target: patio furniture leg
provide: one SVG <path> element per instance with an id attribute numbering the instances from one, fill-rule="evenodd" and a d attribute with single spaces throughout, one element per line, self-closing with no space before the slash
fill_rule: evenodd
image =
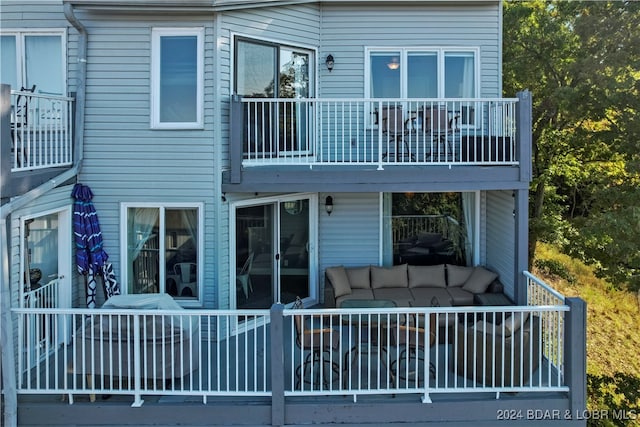
<path id="1" fill-rule="evenodd" d="M 86 376 L 87 388 L 92 389 L 93 387 L 93 375 L 91 374 L 87 374 Z M 94 403 L 96 399 L 95 394 L 89 394 L 89 398 L 90 402 Z"/>

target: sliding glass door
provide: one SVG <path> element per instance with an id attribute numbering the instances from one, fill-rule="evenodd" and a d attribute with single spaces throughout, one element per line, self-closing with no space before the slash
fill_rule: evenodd
<path id="1" fill-rule="evenodd" d="M 304 49 L 289 47 L 263 41 L 237 38 L 235 48 L 235 92 L 245 98 L 279 98 L 278 102 L 267 101 L 263 102 L 258 101 L 244 106 L 247 123 L 243 125 L 244 139 L 244 153 L 249 153 L 253 156 L 266 158 L 306 154 L 310 154 L 311 122 L 311 103 L 287 101 L 312 97 L 312 52 Z"/>
<path id="2" fill-rule="evenodd" d="M 311 255 L 313 246 L 310 240 L 312 234 L 312 199 L 310 197 L 274 198 L 259 204 L 236 206 L 234 219 L 235 225 L 235 308 L 249 308 L 262 309 L 269 308 L 274 302 L 291 303 L 298 295 L 302 298 L 310 297 L 315 286 L 315 278 L 310 273 L 313 264 Z"/>

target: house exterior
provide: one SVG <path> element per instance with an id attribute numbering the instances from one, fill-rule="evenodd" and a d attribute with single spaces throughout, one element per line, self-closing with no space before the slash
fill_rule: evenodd
<path id="1" fill-rule="evenodd" d="M 17 2 L 2 0 L 1 35 L 2 51 L 2 303 L 4 419 L 7 425 L 90 423 L 98 416 L 116 425 L 171 424 L 178 422 L 197 425 L 290 425 L 306 423 L 438 423 L 444 420 L 463 425 L 500 422 L 585 425 L 585 303 L 559 296 L 528 273 L 528 190 L 531 178 L 531 93 L 502 94 L 502 10 L 500 1 L 230 1 L 77 0 Z M 333 266 L 390 266 L 408 264 L 483 265 L 499 275 L 506 296 L 526 313 L 556 320 L 539 356 L 549 367 L 538 383 L 487 387 L 417 384 L 415 391 L 423 399 L 394 399 L 399 390 L 389 386 L 358 390 L 328 387 L 297 395 L 277 361 L 286 359 L 287 339 L 277 335 L 293 323 L 287 307 L 299 296 L 321 316 L 326 287 L 325 270 Z M 108 257 L 123 294 L 165 294 L 190 316 L 208 346 L 265 329 L 264 343 L 253 333 L 253 354 L 269 354 L 263 387 L 201 389 L 193 384 L 149 389 L 139 382 L 112 384 L 69 381 L 88 372 L 67 368 L 80 357 L 76 350 L 60 353 L 80 326 L 70 319 L 94 316 L 86 310 L 86 277 L 78 274 L 74 252 L 74 184 L 90 186 Z M 421 250 L 403 251 L 412 236 L 407 224 L 416 232 L 440 233 L 451 245 L 437 259 Z M 457 215 L 445 209 L 415 215 L 397 208 L 424 195 L 455 201 Z M 81 397 L 96 394 L 133 395 L 135 400 L 83 401 Z M 217 370 L 200 348 L 198 365 L 188 372 Z M 476 308 L 435 308 L 437 315 L 458 317 Z M 552 299 L 533 300 L 531 288 L 540 289 Z M 73 405 L 41 397 L 67 394 Z M 242 360 L 238 345 L 229 351 Z M 448 370 L 447 362 L 436 362 L 438 369 Z M 98 288 L 97 306 L 106 299 Z"/>

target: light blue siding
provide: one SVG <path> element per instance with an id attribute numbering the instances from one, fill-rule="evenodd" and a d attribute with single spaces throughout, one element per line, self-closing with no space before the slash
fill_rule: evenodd
<path id="1" fill-rule="evenodd" d="M 486 265 L 495 272 L 499 273 L 501 282 L 504 284 L 506 294 L 513 298 L 514 294 L 515 260 L 515 222 L 513 211 L 515 208 L 514 198 L 512 196 L 512 191 L 488 191 L 486 195 Z"/>
<path id="2" fill-rule="evenodd" d="M 330 74 L 324 65 L 320 65 L 321 87 L 321 97 L 361 97 L 365 94 L 363 73 L 365 47 L 446 47 L 467 47 L 480 49 L 480 63 L 481 97 L 500 96 L 499 76 L 500 62 L 500 10 L 498 4 L 480 4 L 466 3 L 462 6 L 451 4 L 425 2 L 419 5 L 409 5 L 397 6 L 368 4 L 366 10 L 358 5 L 324 4 L 322 10 L 322 20 L 321 59 L 330 53 L 334 56 L 336 66 Z"/>
<path id="3" fill-rule="evenodd" d="M 196 16 L 182 15 L 178 17 L 156 16 L 151 14 L 130 16 L 101 14 L 88 14 L 77 12 L 78 17 L 89 33 L 84 153 L 83 168 L 78 180 L 92 188 L 95 195 L 94 203 L 100 216 L 106 248 L 110 255 L 117 273 L 120 277 L 121 240 L 127 237 L 120 235 L 120 208 L 122 202 L 177 203 L 204 203 L 204 249 L 202 260 L 212 260 L 216 246 L 215 205 L 220 186 L 219 173 L 214 169 L 215 147 L 213 133 L 214 125 L 213 78 L 214 38 L 213 17 L 202 14 Z M 150 129 L 151 65 L 151 32 L 154 27 L 205 27 L 204 76 L 204 130 L 154 130 Z M 215 262 L 203 262 L 203 299 L 207 307 L 216 307 L 217 295 L 215 291 Z"/>
<path id="4" fill-rule="evenodd" d="M 380 210 L 379 193 L 336 193 L 330 195 L 333 197 L 334 209 L 331 215 L 327 215 L 322 202 L 328 194 L 319 194 L 319 215 L 319 271 L 322 284 L 322 275 L 327 267 L 338 265 L 354 266 L 374 264 L 379 266 L 380 254 Z"/>

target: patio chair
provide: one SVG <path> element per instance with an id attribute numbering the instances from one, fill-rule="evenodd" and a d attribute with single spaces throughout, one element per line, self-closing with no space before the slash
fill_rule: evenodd
<path id="1" fill-rule="evenodd" d="M 181 296 L 192 296 L 194 289 L 191 288 L 196 284 L 197 280 L 197 264 L 192 262 L 179 262 L 174 265 L 174 273 L 178 276 L 179 280 L 177 294 Z"/>
<path id="2" fill-rule="evenodd" d="M 382 132 L 387 140 L 387 147 L 392 144 L 395 150 L 394 155 L 396 162 L 404 159 L 405 155 L 415 161 L 415 157 L 411 152 L 405 138 L 409 131 L 406 126 L 406 123 L 403 116 L 402 105 L 387 105 L 381 108 L 381 118 L 380 125 L 382 128 Z M 383 159 L 389 156 L 388 150 L 383 156 Z M 400 147 L 402 144 L 403 150 L 400 154 Z"/>
<path id="3" fill-rule="evenodd" d="M 538 368 L 540 360 L 540 344 L 542 340 L 539 316 L 524 312 L 514 314 L 504 318 L 498 317 L 496 324 L 483 319 L 470 326 L 459 328 L 454 347 L 457 374 L 473 380 L 479 385 L 490 387 L 520 387 L 525 385 Z"/>
<path id="4" fill-rule="evenodd" d="M 325 389 L 329 389 L 329 382 L 326 377 L 327 372 L 331 375 L 339 376 L 340 372 L 340 368 L 338 364 L 333 361 L 332 353 L 339 348 L 340 333 L 332 328 L 323 327 L 321 321 L 319 326 L 315 326 L 311 323 L 308 327 L 304 322 L 304 316 L 300 315 L 294 315 L 294 321 L 296 332 L 296 345 L 302 352 L 307 354 L 303 362 L 298 365 L 295 372 L 296 380 L 296 389 L 300 388 L 303 382 L 306 384 L 313 384 L 319 387 L 320 382 L 319 379 L 322 375 L 322 383 Z M 301 299 L 298 296 L 291 309 L 303 309 L 304 307 Z M 318 378 L 312 380 L 313 376 Z M 322 316 L 320 320 L 325 320 Z"/>
<path id="5" fill-rule="evenodd" d="M 442 148 L 444 148 L 444 156 L 445 160 L 449 155 L 453 155 L 453 148 L 452 141 L 455 118 L 449 118 L 449 114 L 445 105 L 433 105 L 422 109 L 423 125 L 427 135 L 431 137 L 431 150 L 427 157 L 433 161 L 435 154 L 440 161 Z"/>
<path id="6" fill-rule="evenodd" d="M 416 377 L 413 381 L 419 382 L 419 373 L 424 362 L 424 354 L 435 343 L 436 337 L 436 332 L 438 325 L 435 313 L 430 314 L 429 340 L 428 347 L 425 342 L 426 332 L 424 315 L 412 315 L 410 323 L 406 325 L 399 325 L 390 329 L 391 341 L 393 344 L 401 349 L 396 360 L 391 363 L 390 370 L 393 378 L 398 378 L 406 382 L 412 376 Z M 435 377 L 435 366 L 430 363 L 429 370 L 431 375 Z"/>
<path id="7" fill-rule="evenodd" d="M 243 266 L 237 273 L 236 278 L 238 286 L 242 289 L 245 298 L 248 298 L 249 294 L 249 291 L 253 292 L 253 289 L 250 277 L 251 270 L 253 265 L 254 256 L 254 252 L 251 252 L 247 258 Z"/>
<path id="8" fill-rule="evenodd" d="M 29 104 L 31 98 L 22 94 L 22 92 L 27 92 L 34 93 L 37 85 L 34 85 L 30 88 L 21 87 L 20 90 L 21 94 L 16 97 L 16 104 L 11 116 L 11 128 L 12 148 L 11 146 L 12 157 L 16 157 L 18 166 L 22 166 L 28 164 L 28 156 L 27 147 L 24 147 L 22 141 L 22 136 L 28 126 Z"/>

